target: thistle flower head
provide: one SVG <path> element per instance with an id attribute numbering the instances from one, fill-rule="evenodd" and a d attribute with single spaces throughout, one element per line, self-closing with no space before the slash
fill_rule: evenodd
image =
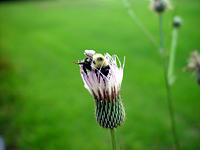
<path id="1" fill-rule="evenodd" d="M 101 71 L 102 68 L 99 69 L 94 67 L 96 66 L 92 63 L 91 65 L 93 70 L 85 72 L 83 68 L 83 65 L 80 65 L 81 74 L 82 80 L 83 78 L 85 88 L 91 93 L 94 98 L 99 100 L 108 99 L 113 100 L 113 98 L 119 96 L 120 89 L 122 81 L 123 75 L 124 63 L 122 67 L 122 65 L 117 56 L 110 56 L 108 53 L 104 55 L 107 62 L 110 67 L 109 72 L 107 76 L 104 75 Z M 119 61 L 120 67 L 118 67 L 117 63 L 117 59 Z M 112 95 L 113 97 L 110 96 Z"/>
<path id="2" fill-rule="evenodd" d="M 196 73 L 197 77 L 197 81 L 199 85 L 200 83 L 200 56 L 197 50 L 192 52 L 191 53 L 190 57 L 188 63 L 188 64 L 184 69 L 184 71 L 192 70 Z"/>
<path id="3" fill-rule="evenodd" d="M 158 13 L 162 13 L 163 12 L 168 8 L 170 7 L 169 2 L 168 0 L 151 0 L 151 6 L 154 11 Z"/>
<path id="4" fill-rule="evenodd" d="M 121 102 L 120 91 L 122 81 L 123 77 L 124 63 L 122 65 L 119 59 L 116 55 L 112 56 L 107 53 L 105 55 L 99 54 L 92 50 L 86 51 L 85 50 L 85 55 L 89 57 L 80 63 L 79 63 L 81 75 L 85 87 L 94 98 L 96 103 L 96 118 L 99 125 L 105 128 L 115 128 L 121 124 L 124 121 L 125 115 L 123 106 Z M 87 62 L 85 62 L 86 60 L 87 59 Z M 118 65 L 119 62 L 119 67 Z"/>

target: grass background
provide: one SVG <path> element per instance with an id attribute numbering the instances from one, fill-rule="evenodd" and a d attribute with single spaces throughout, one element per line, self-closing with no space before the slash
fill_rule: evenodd
<path id="1" fill-rule="evenodd" d="M 117 139 L 122 150 L 167 150 L 172 149 L 172 137 L 163 78 L 161 59 L 158 51 L 130 18 L 121 0 L 67 0 L 63 1 L 21 2 L 0 3 L 0 98 L 0 133 L 5 139 L 9 150 L 55 150 L 59 149 L 76 150 L 111 150 L 110 136 L 108 131 L 99 127 L 95 120 L 94 109 L 94 100 L 84 88 L 79 72 L 79 67 L 71 62 L 83 59 L 83 53 L 85 49 L 94 49 L 101 53 L 117 54 L 121 59 L 126 55 L 126 62 L 121 92 L 126 111 L 127 120 L 117 131 Z M 199 31 L 200 21 L 200 0 L 183 0 L 179 2 L 178 13 L 183 19 L 183 26 L 180 31 L 175 70 L 177 78 L 176 82 L 173 86 L 172 91 L 176 116 L 178 134 L 182 150 L 200 150 L 200 89 L 196 82 L 195 77 L 188 73 L 183 73 L 182 69 L 187 63 L 187 59 L 191 50 L 200 49 L 200 35 Z M 149 0 L 131 0 L 132 7 L 142 22 L 153 34 L 158 41 L 158 16 L 149 9 Z M 165 16 L 165 33 L 167 49 L 170 47 L 173 11 L 166 11 Z"/>

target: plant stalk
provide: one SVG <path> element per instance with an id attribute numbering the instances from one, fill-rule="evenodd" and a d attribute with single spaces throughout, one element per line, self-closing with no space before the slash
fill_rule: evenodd
<path id="1" fill-rule="evenodd" d="M 172 42 L 169 58 L 169 62 L 168 71 L 168 75 L 169 85 L 172 85 L 173 84 L 175 80 L 174 69 L 175 60 L 176 48 L 178 36 L 178 29 L 176 28 L 174 28 L 172 34 Z"/>
<path id="2" fill-rule="evenodd" d="M 179 142 L 176 132 L 176 127 L 175 123 L 174 112 L 172 100 L 171 95 L 171 91 L 168 79 L 168 71 L 167 67 L 168 67 L 166 59 L 165 48 L 164 35 L 163 30 L 164 32 L 163 27 L 163 15 L 161 12 L 159 15 L 159 23 L 160 39 L 160 44 L 162 56 L 163 65 L 164 75 L 165 83 L 167 98 L 169 113 L 170 118 L 171 122 L 172 132 L 174 140 L 174 145 L 176 150 L 179 150 L 180 149 Z"/>
<path id="3" fill-rule="evenodd" d="M 114 128 L 112 129 L 110 129 L 111 138 L 112 144 L 112 149 L 115 150 L 116 150 L 116 145 L 115 132 Z"/>

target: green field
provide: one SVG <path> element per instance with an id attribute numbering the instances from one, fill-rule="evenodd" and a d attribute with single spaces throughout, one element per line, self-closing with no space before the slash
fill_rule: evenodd
<path id="1" fill-rule="evenodd" d="M 79 71 L 79 67 L 71 62 L 84 59 L 83 53 L 85 49 L 93 49 L 101 53 L 117 54 L 121 60 L 126 56 L 126 62 L 121 94 L 126 111 L 126 122 L 117 129 L 117 139 L 121 150 L 171 150 L 173 142 L 167 104 L 161 58 L 158 51 L 151 42 L 131 19 L 123 5 L 121 0 L 68 0 L 64 1 L 32 2 L 20 2 L 0 3 L 0 109 L 0 135 L 3 135 L 10 150 L 111 150 L 111 144 L 109 131 L 99 127 L 95 119 L 94 100 L 84 87 Z M 195 76 L 190 73 L 182 72 L 182 68 L 187 65 L 187 60 L 191 50 L 200 49 L 200 0 L 183 0 L 179 3 L 178 12 L 183 20 L 183 26 L 180 31 L 175 69 L 176 81 L 172 88 L 172 92 L 177 125 L 177 130 L 182 150 L 200 150 L 200 88 L 196 82 Z M 132 7 L 146 28 L 159 40 L 158 25 L 158 16 L 149 9 L 149 0 L 131 0 Z M 166 45 L 170 49 L 171 37 L 171 22 L 173 15 L 173 9 L 166 12 L 164 16 Z"/>

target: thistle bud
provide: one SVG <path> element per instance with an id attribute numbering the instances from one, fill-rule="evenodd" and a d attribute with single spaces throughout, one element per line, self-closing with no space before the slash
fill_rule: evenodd
<path id="1" fill-rule="evenodd" d="M 177 28 L 181 27 L 182 23 L 182 21 L 180 17 L 176 16 L 175 16 L 173 20 L 173 25 L 176 29 Z"/>
<path id="2" fill-rule="evenodd" d="M 194 71 L 197 77 L 197 81 L 200 86 L 200 57 L 197 50 L 192 52 L 188 62 L 188 65 L 184 68 L 184 72 L 185 71 L 191 70 Z"/>
<path id="3" fill-rule="evenodd" d="M 121 84 L 123 76 L 124 64 L 121 67 L 121 63 L 116 55 L 111 57 L 108 53 L 104 55 L 94 53 L 94 54 L 91 58 L 90 56 L 90 61 L 89 65 L 93 66 L 91 67 L 86 67 L 84 66 L 84 62 L 80 63 L 79 63 L 81 75 L 85 87 L 93 97 L 95 101 L 95 108 L 96 119 L 99 125 L 104 128 L 108 128 L 111 129 L 116 128 L 122 124 L 124 122 L 125 118 L 125 113 L 123 105 L 121 99 L 120 92 Z M 103 61 L 100 68 L 96 67 L 95 69 L 95 64 L 100 64 L 94 61 L 99 61 Z M 117 59 L 120 65 L 119 67 L 118 67 L 117 63 Z M 101 59 L 97 57 L 97 56 L 101 57 Z"/>
<path id="4" fill-rule="evenodd" d="M 151 6 L 154 11 L 160 13 L 164 12 L 169 6 L 169 2 L 166 0 L 152 0 L 152 2 Z"/>

